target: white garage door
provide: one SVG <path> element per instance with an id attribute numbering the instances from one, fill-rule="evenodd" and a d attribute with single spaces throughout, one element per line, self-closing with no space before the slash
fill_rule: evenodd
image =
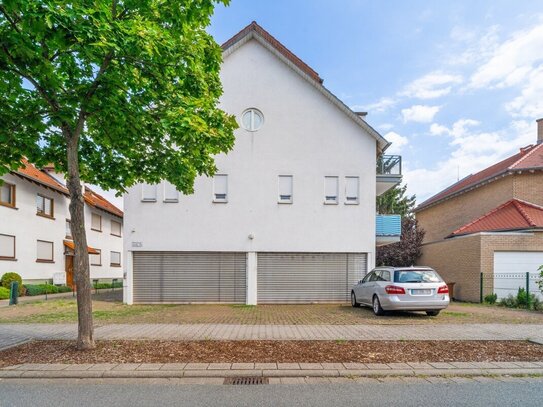
<path id="1" fill-rule="evenodd" d="M 184 303 L 207 302 L 246 303 L 246 253 L 208 252 L 133 252 L 133 298 L 135 303 Z"/>
<path id="2" fill-rule="evenodd" d="M 516 295 L 518 291 L 519 287 L 526 288 L 526 273 L 530 273 L 530 280 L 529 284 L 530 292 L 543 298 L 538 288 L 537 283 L 539 276 L 538 268 L 543 264 L 543 252 L 524 252 L 496 251 L 494 254 L 494 291 L 500 298 L 507 297 L 509 294 Z"/>
<path id="3" fill-rule="evenodd" d="M 257 270 L 258 292 L 257 303 L 301 303 L 324 302 L 344 302 L 349 301 L 351 287 L 367 273 L 367 253 L 258 253 Z"/>

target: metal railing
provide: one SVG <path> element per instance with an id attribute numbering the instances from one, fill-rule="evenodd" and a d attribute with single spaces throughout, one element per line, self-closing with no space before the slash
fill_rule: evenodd
<path id="1" fill-rule="evenodd" d="M 541 300 L 543 300 L 543 294 L 539 288 L 538 282 L 541 278 L 539 272 L 514 272 L 510 273 L 480 273 L 480 301 L 483 302 L 485 296 L 496 293 L 498 300 L 508 297 L 509 295 L 516 296 L 520 287 L 528 293 L 533 294 Z"/>
<path id="2" fill-rule="evenodd" d="M 380 155 L 377 160 L 377 175 L 402 175 L 402 157 L 399 155 Z"/>
<path id="3" fill-rule="evenodd" d="M 376 217 L 376 236 L 401 236 L 401 215 L 385 215 L 377 214 Z"/>

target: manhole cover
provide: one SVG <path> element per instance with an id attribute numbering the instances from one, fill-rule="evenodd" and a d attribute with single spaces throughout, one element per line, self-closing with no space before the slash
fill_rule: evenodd
<path id="1" fill-rule="evenodd" d="M 258 385 L 269 384 L 269 381 L 267 377 L 228 377 L 230 378 L 225 378 L 224 383 L 224 384 L 229 385 Z"/>

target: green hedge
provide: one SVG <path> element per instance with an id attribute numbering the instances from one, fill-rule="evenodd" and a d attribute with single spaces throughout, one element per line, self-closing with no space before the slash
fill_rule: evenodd
<path id="1" fill-rule="evenodd" d="M 24 293 L 24 288 L 22 283 L 22 279 L 20 275 L 14 272 L 8 272 L 4 274 L 3 274 L 0 280 L 2 286 L 7 289 L 9 290 L 11 286 L 11 282 L 16 281 L 19 283 L 19 296 L 22 296 Z"/>
<path id="2" fill-rule="evenodd" d="M 122 282 L 116 282 L 115 284 L 109 283 L 104 283 L 92 284 L 93 289 L 101 289 L 122 288 Z"/>
<path id="3" fill-rule="evenodd" d="M 0 300 L 10 299 L 10 290 L 2 286 L 0 286 Z"/>
<path id="4" fill-rule="evenodd" d="M 49 284 L 29 284 L 25 285 L 26 291 L 26 296 L 34 296 L 48 294 L 61 293 L 66 292 L 70 292 L 73 290 L 67 286 L 57 286 Z"/>

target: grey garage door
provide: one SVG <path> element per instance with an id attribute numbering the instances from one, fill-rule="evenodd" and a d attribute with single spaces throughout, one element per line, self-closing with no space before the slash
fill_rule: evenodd
<path id="1" fill-rule="evenodd" d="M 351 287 L 367 273 L 367 253 L 258 253 L 257 273 L 258 287 L 258 303 L 300 303 L 323 302 L 342 302 L 349 301 Z"/>
<path id="2" fill-rule="evenodd" d="M 133 252 L 133 300 L 137 303 L 181 303 L 206 302 L 245 303 L 246 299 L 246 253 L 206 252 Z"/>

